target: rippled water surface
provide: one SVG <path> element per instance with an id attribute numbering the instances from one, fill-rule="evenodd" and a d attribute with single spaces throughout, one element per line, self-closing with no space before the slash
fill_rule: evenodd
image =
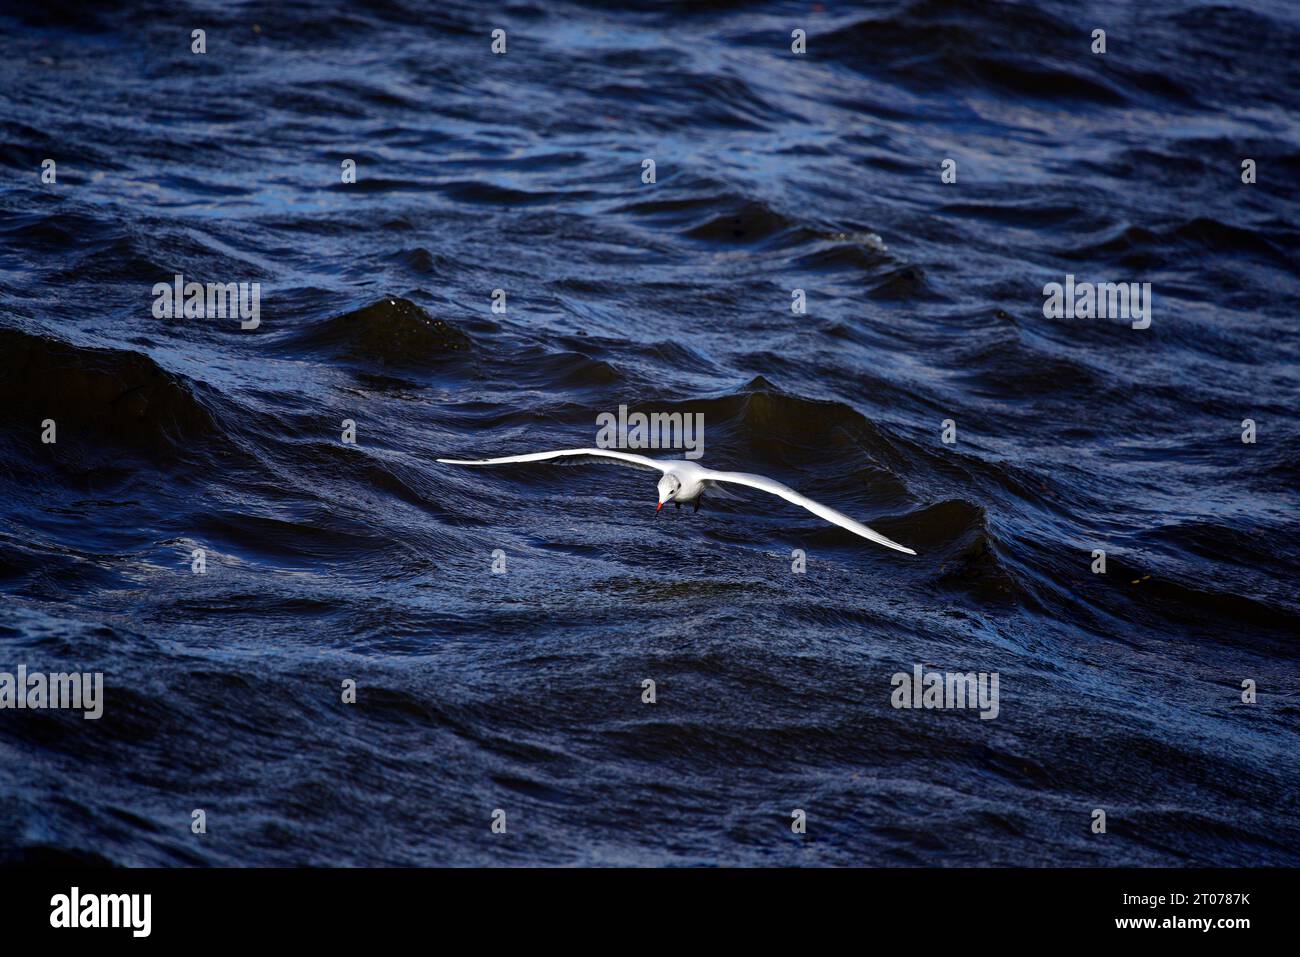
<path id="1" fill-rule="evenodd" d="M 82 860 L 123 864 L 1300 864 L 1297 485 L 1300 14 L 1292 3 L 981 3 L 435 4 L 389 3 L 35 4 L 0 21 L 0 670 L 103 671 L 105 715 L 0 710 L 0 862 Z M 593 444 L 597 415 L 619 408 L 704 415 L 705 465 L 771 475 L 913 547 L 915 559 L 877 547 L 759 491 L 655 516 L 654 475 L 610 466 L 459 469 L 434 462 Z M 914 668 L 1000 674 L 999 715 L 892 708 L 891 676 Z M 1044 284 L 1081 281 L 1151 283 L 1152 322 L 1044 318 Z M 260 282 L 260 320 L 154 317 L 152 287 L 179 274 L 199 282 Z M 790 833 L 793 808 L 808 811 L 808 835 Z M 208 834 L 189 832 L 193 809 L 207 810 Z M 492 29 L 507 30 L 507 54 L 490 52 Z M 495 808 L 507 811 L 506 836 L 488 830 Z"/>

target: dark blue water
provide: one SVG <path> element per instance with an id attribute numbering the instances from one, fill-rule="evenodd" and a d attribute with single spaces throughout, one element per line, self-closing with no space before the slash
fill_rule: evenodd
<path id="1" fill-rule="evenodd" d="M 388 3 L 39 4 L 8 8 L 0 33 L 0 670 L 104 672 L 105 714 L 96 722 L 68 710 L 0 710 L 0 861 L 141 864 L 808 864 L 1300 864 L 1300 602 L 1297 598 L 1300 11 L 1290 2 L 992 3 L 433 4 Z M 434 462 L 594 444 L 598 416 L 619 408 L 704 414 L 706 466 L 769 474 L 913 547 L 915 559 L 875 546 L 759 491 L 655 516 L 654 475 L 609 466 L 459 469 Z M 915 668 L 1000 675 L 999 714 L 891 707 L 891 676 Z M 1045 318 L 1043 288 L 1077 281 L 1151 283 L 1150 328 L 1119 319 Z M 155 318 L 153 284 L 260 282 L 259 327 L 230 318 Z M 791 833 L 794 808 L 808 812 L 808 834 Z"/>

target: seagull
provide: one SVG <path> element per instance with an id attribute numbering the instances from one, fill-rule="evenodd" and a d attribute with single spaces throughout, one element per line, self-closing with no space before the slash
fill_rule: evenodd
<path id="1" fill-rule="evenodd" d="M 698 512 L 704 489 L 723 483 L 736 484 L 769 492 L 805 509 L 825 520 L 881 545 L 911 555 L 917 554 L 914 550 L 895 542 L 846 515 L 810 499 L 781 483 L 763 476 L 749 473 L 716 471 L 685 460 L 668 459 L 660 460 L 616 450 L 583 448 L 560 450 L 477 460 L 436 459 L 439 463 L 466 466 L 486 466 L 558 460 L 578 462 L 610 462 L 663 473 L 658 482 L 659 500 L 656 513 L 670 500 L 680 508 L 681 502 L 694 502 L 694 511 Z"/>

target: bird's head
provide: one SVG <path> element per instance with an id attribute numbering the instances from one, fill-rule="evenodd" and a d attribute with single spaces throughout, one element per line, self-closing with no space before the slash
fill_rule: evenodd
<path id="1" fill-rule="evenodd" d="M 658 482 L 659 501 L 656 511 L 662 509 L 663 505 L 675 496 L 680 489 L 681 485 L 679 480 L 676 476 L 669 474 L 665 474 Z"/>

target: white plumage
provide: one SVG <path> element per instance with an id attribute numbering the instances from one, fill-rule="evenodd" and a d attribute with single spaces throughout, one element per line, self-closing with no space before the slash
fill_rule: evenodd
<path id="1" fill-rule="evenodd" d="M 469 466 L 483 466 L 535 462 L 562 459 L 606 461 L 633 467 L 658 471 L 663 474 L 658 483 L 660 509 L 668 501 L 697 503 L 705 487 L 721 483 L 741 485 L 771 493 L 805 509 L 827 521 L 886 547 L 915 556 L 915 551 L 891 540 L 861 523 L 836 510 L 812 500 L 783 484 L 767 477 L 747 473 L 715 471 L 686 460 L 659 460 L 636 454 L 614 450 L 588 448 L 560 450 L 478 460 L 437 459 L 439 463 Z"/>

